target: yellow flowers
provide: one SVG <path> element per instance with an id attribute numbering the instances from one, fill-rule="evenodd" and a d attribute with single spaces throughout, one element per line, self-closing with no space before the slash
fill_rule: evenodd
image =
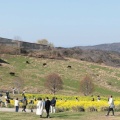
<path id="1" fill-rule="evenodd" d="M 102 106 L 108 106 L 108 104 L 104 101 L 98 101 L 100 102 L 96 101 L 79 101 L 71 100 L 67 100 L 69 101 L 64 102 L 66 101 L 57 101 L 57 105 L 55 105 L 59 108 L 62 108 L 60 107 L 65 108 L 72 109 L 70 108 L 80 106 L 84 107 L 84 109 L 86 109 L 90 107 L 96 107 L 94 108 L 98 109 Z"/>
<path id="2" fill-rule="evenodd" d="M 72 109 L 72 107 L 82 106 L 85 110 L 91 107 L 93 107 L 99 111 L 100 111 L 102 107 L 108 107 L 108 105 L 107 101 L 101 101 L 103 100 L 99 101 L 77 101 L 73 100 L 63 101 L 58 100 L 56 106 L 57 107 L 59 108 Z M 120 105 L 120 101 L 115 101 L 115 106 L 116 106 Z"/>
<path id="3" fill-rule="evenodd" d="M 99 101 L 97 101 L 97 96 L 93 98 L 96 100 L 94 101 L 92 101 L 92 98 L 94 97 L 87 96 L 70 96 L 56 95 L 55 97 L 57 98 L 56 107 L 57 108 L 61 108 L 70 110 L 74 107 L 78 107 L 80 106 L 84 108 L 85 110 L 91 107 L 93 107 L 99 111 L 101 110 L 101 108 L 107 107 L 109 106 L 108 103 L 107 97 L 101 97 L 101 100 Z M 43 94 L 45 95 L 35 94 L 26 94 L 27 100 L 28 98 L 28 104 L 30 101 L 30 99 L 34 99 L 40 97 L 44 99 L 47 97 L 50 97 L 48 98 L 52 99 L 53 95 L 49 95 Z M 120 104 L 120 98 L 116 97 L 118 98 L 114 98 L 115 104 L 115 106 L 119 106 Z M 15 101 L 11 100 L 11 104 L 14 104 L 14 102 Z M 34 101 L 35 106 L 37 103 L 37 101 Z"/>

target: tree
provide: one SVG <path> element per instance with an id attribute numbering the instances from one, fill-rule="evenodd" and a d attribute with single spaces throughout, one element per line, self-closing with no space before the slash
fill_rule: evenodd
<path id="1" fill-rule="evenodd" d="M 37 43 L 39 44 L 48 45 L 49 44 L 47 39 L 40 39 L 42 40 L 38 40 Z"/>
<path id="2" fill-rule="evenodd" d="M 49 43 L 47 39 L 40 39 L 42 40 L 38 40 L 37 43 L 40 44 L 47 45 L 51 47 L 54 47 L 53 43 Z"/>
<path id="3" fill-rule="evenodd" d="M 81 82 L 80 80 L 80 91 L 86 96 L 90 94 L 94 91 L 94 85 L 91 78 L 90 78 L 87 74 Z"/>
<path id="4" fill-rule="evenodd" d="M 55 93 L 62 89 L 63 89 L 63 83 L 61 78 L 58 74 L 54 73 L 51 74 L 46 77 L 46 79 L 45 84 L 44 84 L 47 89 L 49 89 L 55 96 Z"/>
<path id="5" fill-rule="evenodd" d="M 18 77 L 17 76 L 14 80 L 14 88 L 16 88 L 18 92 L 19 95 L 21 89 L 23 88 L 24 84 L 24 80 L 22 78 Z"/>
<path id="6" fill-rule="evenodd" d="M 13 40 L 17 41 L 21 41 L 23 39 L 19 36 L 14 36 Z"/>

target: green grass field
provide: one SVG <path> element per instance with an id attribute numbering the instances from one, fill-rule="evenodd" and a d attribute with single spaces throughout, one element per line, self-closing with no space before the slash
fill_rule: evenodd
<path id="1" fill-rule="evenodd" d="M 59 74 L 60 75 L 62 79 L 64 84 L 64 88 L 63 90 L 58 92 L 58 94 L 79 95 L 80 95 L 79 88 L 79 84 L 80 80 L 82 80 L 86 74 L 89 74 L 92 78 L 95 84 L 95 92 L 92 94 L 96 95 L 100 94 L 101 95 L 107 95 L 112 94 L 115 96 L 119 96 L 120 78 L 120 68 L 115 68 L 97 64 L 81 61 L 74 59 L 67 58 L 67 60 L 57 60 L 51 59 L 33 58 L 25 56 L 7 55 L 3 54 L 5 55 L 1 55 L 1 59 L 2 59 L 8 62 L 10 64 L 5 64 L 1 66 L 0 67 L 0 78 L 3 78 L 0 81 L 1 84 L 0 89 L 6 89 L 11 90 L 11 88 L 15 86 L 14 83 L 18 76 L 24 80 L 24 84 L 23 89 L 26 89 L 26 91 L 31 92 L 36 92 L 43 93 L 46 91 L 43 91 L 45 78 L 49 74 L 54 72 Z M 16 76 L 12 76 L 8 73 L 11 72 L 15 72 Z M 44 67 L 43 68 L 43 63 L 47 63 L 48 64 Z M 72 66 L 72 68 L 67 68 L 68 64 Z M 26 64 L 26 60 L 30 62 L 30 64 Z"/>
<path id="2" fill-rule="evenodd" d="M 106 113 L 104 112 L 78 112 L 80 113 L 76 112 L 78 113 L 72 112 L 62 112 L 60 113 L 50 114 L 51 118 L 49 118 L 51 120 L 81 120 L 79 119 L 84 120 L 120 120 L 120 113 L 117 112 L 115 116 L 105 116 Z M 41 120 L 48 119 L 48 118 L 46 118 L 46 114 L 44 112 L 43 117 L 44 118 L 39 118 L 39 116 L 38 116 L 34 113 L 23 113 L 7 112 L 0 112 L 0 120 Z"/>

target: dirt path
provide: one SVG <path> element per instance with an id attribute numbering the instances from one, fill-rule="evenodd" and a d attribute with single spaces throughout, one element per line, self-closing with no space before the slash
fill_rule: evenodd
<path id="1" fill-rule="evenodd" d="M 116 112 L 115 115 L 116 116 L 111 116 L 111 113 L 109 116 L 105 116 L 105 114 L 103 113 L 98 113 L 94 114 L 96 113 L 91 113 L 91 114 L 86 116 L 86 120 L 120 120 L 120 112 Z"/>
<path id="2" fill-rule="evenodd" d="M 3 112 L 15 112 L 15 108 L 0 108 L 0 111 Z M 31 112 L 30 109 L 26 109 L 26 112 Z M 22 112 L 22 108 L 21 109 L 20 107 L 19 112 Z M 36 112 L 36 109 L 34 109 L 33 112 Z"/>

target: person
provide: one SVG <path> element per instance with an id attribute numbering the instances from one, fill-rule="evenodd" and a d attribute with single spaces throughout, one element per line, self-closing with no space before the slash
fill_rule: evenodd
<path id="1" fill-rule="evenodd" d="M 15 88 L 12 89 L 13 95 L 15 94 Z"/>
<path id="2" fill-rule="evenodd" d="M 10 105 L 10 100 L 7 98 L 5 101 L 5 105 L 7 108 L 9 103 Z"/>
<path id="3" fill-rule="evenodd" d="M 25 96 L 25 90 L 23 90 L 22 95 L 23 96 Z"/>
<path id="4" fill-rule="evenodd" d="M 10 99 L 6 99 L 7 103 L 10 103 Z"/>
<path id="5" fill-rule="evenodd" d="M 18 98 L 16 98 L 15 103 L 15 112 L 18 112 L 19 108 L 19 102 Z"/>
<path id="6" fill-rule="evenodd" d="M 76 101 L 80 101 L 79 100 L 76 96 Z"/>
<path id="7" fill-rule="evenodd" d="M 35 99 L 34 97 L 34 101 L 37 101 L 36 97 Z"/>
<path id="8" fill-rule="evenodd" d="M 34 101 L 32 100 L 30 100 L 29 104 L 34 104 Z M 33 107 L 31 107 L 31 112 L 33 112 Z"/>
<path id="9" fill-rule="evenodd" d="M 30 100 L 29 104 L 34 104 L 34 101 L 32 100 Z"/>
<path id="10" fill-rule="evenodd" d="M 9 99 L 9 92 L 7 90 L 6 93 L 7 99 Z"/>
<path id="11" fill-rule="evenodd" d="M 94 97 L 93 99 L 92 97 L 92 101 L 95 101 Z"/>
<path id="12" fill-rule="evenodd" d="M 49 115 L 50 105 L 51 103 L 48 97 L 47 96 L 45 103 L 45 110 L 46 108 L 47 118 L 51 117 Z"/>
<path id="13" fill-rule="evenodd" d="M 51 113 L 55 113 L 55 110 L 56 100 L 54 96 L 51 101 L 50 109 L 51 107 Z"/>
<path id="14" fill-rule="evenodd" d="M 100 101 L 101 99 L 99 95 L 97 97 L 97 101 Z"/>
<path id="15" fill-rule="evenodd" d="M 108 111 L 106 115 L 106 117 L 107 115 L 108 117 L 111 110 L 114 117 L 114 106 L 115 108 L 114 101 L 112 95 L 111 95 L 108 102 L 109 106 Z"/>
<path id="16" fill-rule="evenodd" d="M 22 105 L 23 108 L 22 113 L 23 111 L 26 112 L 27 100 L 25 95 L 22 101 L 23 103 L 23 107 Z"/>
<path id="17" fill-rule="evenodd" d="M 37 109 L 36 111 L 36 115 L 40 115 L 40 119 L 42 117 L 43 111 L 43 102 L 41 98 L 38 98 Z"/>

